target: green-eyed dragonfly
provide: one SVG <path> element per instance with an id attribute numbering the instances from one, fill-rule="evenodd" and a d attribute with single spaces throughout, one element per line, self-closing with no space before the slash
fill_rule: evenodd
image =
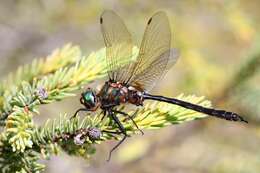
<path id="1" fill-rule="evenodd" d="M 112 152 L 126 139 L 127 135 L 125 128 L 116 115 L 121 114 L 127 116 L 132 120 L 134 125 L 142 132 L 132 118 L 127 113 L 117 110 L 118 105 L 129 103 L 138 106 L 142 106 L 145 100 L 153 100 L 165 102 L 176 105 L 212 116 L 232 121 L 239 121 L 248 122 L 236 113 L 232 112 L 204 107 L 180 100 L 157 95 L 152 95 L 147 93 L 169 68 L 174 65 L 179 56 L 177 50 L 171 48 L 171 31 L 169 21 L 167 15 L 161 11 L 154 14 L 148 21 L 142 40 L 137 58 L 132 62 L 133 52 L 133 45 L 131 35 L 126 27 L 124 23 L 118 15 L 112 11 L 107 10 L 101 15 L 100 22 L 101 28 L 106 48 L 106 59 L 109 79 L 105 83 L 100 91 L 96 92 L 90 88 L 81 94 L 80 102 L 85 106 L 82 108 L 78 109 L 74 115 L 74 117 L 81 111 L 95 111 L 99 108 L 101 108 L 103 112 L 103 116 L 109 116 L 117 124 L 121 134 L 123 134 L 123 138 L 111 149 L 109 156 L 109 160 Z M 129 64 L 121 63 L 123 59 L 124 62 L 130 61 Z"/>

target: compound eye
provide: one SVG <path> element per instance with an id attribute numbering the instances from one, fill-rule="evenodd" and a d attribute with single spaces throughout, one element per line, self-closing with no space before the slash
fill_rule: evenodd
<path id="1" fill-rule="evenodd" d="M 92 91 L 89 91 L 85 92 L 82 96 L 82 97 L 84 101 L 82 101 L 86 104 L 93 106 L 95 106 L 95 100 L 96 102 L 94 94 Z"/>

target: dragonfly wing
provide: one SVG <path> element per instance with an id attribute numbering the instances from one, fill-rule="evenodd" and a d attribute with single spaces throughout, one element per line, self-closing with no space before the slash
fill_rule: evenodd
<path id="1" fill-rule="evenodd" d="M 117 81 L 124 76 L 126 72 L 126 68 L 123 68 L 126 64 L 130 62 L 132 57 L 132 50 L 133 48 L 131 35 L 125 25 L 121 18 L 115 13 L 113 11 L 107 10 L 102 13 L 100 20 L 101 28 L 106 48 L 106 53 L 107 69 L 109 78 L 113 81 Z"/>
<path id="2" fill-rule="evenodd" d="M 177 49 L 170 49 L 162 54 L 154 61 L 149 65 L 149 67 L 143 70 L 137 74 L 132 82 L 132 86 L 133 86 L 139 89 L 148 91 L 152 89 L 157 82 L 158 84 L 158 80 L 164 76 L 169 69 L 175 64 L 179 56 L 178 51 L 175 50 Z"/>
<path id="3" fill-rule="evenodd" d="M 164 73 L 167 69 L 175 63 L 178 57 L 178 52 L 174 49 L 170 49 L 171 45 L 171 32 L 169 22 L 167 17 L 164 12 L 158 12 L 152 16 L 149 20 L 144 34 L 137 59 L 133 66 L 131 74 L 132 75 L 129 79 L 128 83 L 140 89 L 151 89 L 153 85 Z"/>

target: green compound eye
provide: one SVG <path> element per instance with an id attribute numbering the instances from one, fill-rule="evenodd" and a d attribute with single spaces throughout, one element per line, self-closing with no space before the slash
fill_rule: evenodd
<path id="1" fill-rule="evenodd" d="M 95 105 L 95 97 L 93 92 L 92 91 L 88 91 L 83 94 L 83 95 L 85 102 L 91 105 Z"/>

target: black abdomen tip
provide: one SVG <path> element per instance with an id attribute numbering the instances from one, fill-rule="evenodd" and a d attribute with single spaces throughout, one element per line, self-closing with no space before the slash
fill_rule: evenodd
<path id="1" fill-rule="evenodd" d="M 227 114 L 224 114 L 227 120 L 230 120 L 243 122 L 248 123 L 248 121 L 246 120 L 241 116 L 235 113 L 231 112 L 227 112 Z"/>

